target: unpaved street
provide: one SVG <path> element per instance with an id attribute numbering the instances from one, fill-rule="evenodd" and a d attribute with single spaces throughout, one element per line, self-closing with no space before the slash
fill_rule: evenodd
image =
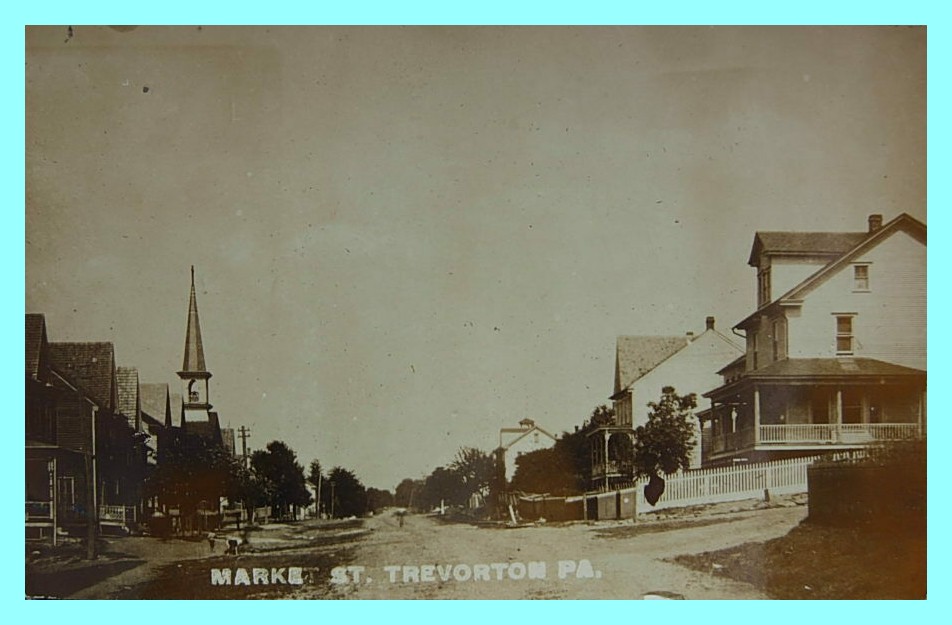
<path id="1" fill-rule="evenodd" d="M 73 598 L 112 598 L 227 599 L 231 598 L 466 599 L 640 599 L 650 593 L 665 593 L 691 599 L 744 599 L 767 598 L 753 586 L 707 571 L 694 571 L 668 561 L 676 556 L 722 549 L 749 542 L 761 542 L 784 535 L 806 516 L 806 506 L 797 506 L 641 522 L 546 524 L 516 528 L 490 527 L 445 523 L 433 516 L 409 515 L 402 526 L 393 511 L 363 520 L 266 525 L 252 533 L 250 545 L 238 556 L 224 554 L 224 536 L 213 552 L 205 542 L 165 541 L 144 537 L 117 539 L 110 548 L 122 556 L 112 562 L 116 572 L 79 590 L 51 594 Z M 285 567 L 303 567 L 304 584 L 273 583 L 258 578 L 246 584 L 238 584 L 239 568 L 253 578 L 255 571 L 281 570 Z M 212 584 L 213 572 L 229 569 L 229 583 Z"/>
<path id="2" fill-rule="evenodd" d="M 530 527 L 511 529 L 490 529 L 461 524 L 443 524 L 431 517 L 409 516 L 402 528 L 395 516 L 385 515 L 368 520 L 368 526 L 375 531 L 357 548 L 351 565 L 367 567 L 361 584 L 332 585 L 334 595 L 353 599 L 412 598 L 455 599 L 473 598 L 514 599 L 639 599 L 648 593 L 662 591 L 682 595 L 688 599 L 742 599 L 767 598 L 751 586 L 707 573 L 699 573 L 662 560 L 678 555 L 719 549 L 747 542 L 759 542 L 784 535 L 805 517 L 806 510 L 803 506 L 734 514 L 703 520 L 709 524 L 658 532 L 636 533 L 643 527 L 629 523 Z M 416 581 L 414 566 L 441 565 L 444 578 L 451 565 L 546 562 L 545 579 L 512 579 L 509 572 L 521 573 L 521 567 L 504 571 L 501 566 L 491 569 L 489 580 L 442 580 L 437 569 L 434 582 Z M 560 580 L 558 561 L 573 561 L 578 569 Z M 582 571 L 581 560 L 589 560 L 597 577 L 576 577 Z M 404 565 L 409 579 L 404 583 Z M 466 566 L 459 570 L 465 576 Z"/>

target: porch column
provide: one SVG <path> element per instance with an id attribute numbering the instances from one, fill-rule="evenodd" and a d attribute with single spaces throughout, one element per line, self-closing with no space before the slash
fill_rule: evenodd
<path id="1" fill-rule="evenodd" d="M 917 416 L 918 432 L 917 437 L 920 438 L 924 437 L 925 433 L 924 428 L 924 420 L 926 401 L 925 402 L 926 392 L 922 391 L 919 396 Z"/>
<path id="2" fill-rule="evenodd" d="M 843 407 L 842 398 L 842 389 L 837 386 L 835 404 L 836 420 L 836 425 L 835 432 L 833 437 L 835 441 L 839 441 L 841 437 L 842 425 L 843 421 L 842 420 Z"/>
<path id="3" fill-rule="evenodd" d="M 753 389 L 754 428 L 754 442 L 755 446 L 760 443 L 760 423 L 761 419 L 760 410 L 760 395 L 759 386 L 755 385 Z"/>
<path id="4" fill-rule="evenodd" d="M 605 488 L 607 492 L 609 485 L 608 467 L 609 459 L 609 434 L 607 430 L 603 431 L 604 445 L 604 463 L 605 471 L 604 475 L 605 481 Z"/>

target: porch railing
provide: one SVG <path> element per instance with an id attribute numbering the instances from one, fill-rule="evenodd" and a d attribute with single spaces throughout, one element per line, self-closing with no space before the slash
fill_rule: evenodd
<path id="1" fill-rule="evenodd" d="M 101 524 L 117 524 L 124 525 L 134 522 L 136 518 L 136 508 L 128 506 L 109 506 L 103 505 L 99 507 L 99 516 Z"/>
<path id="2" fill-rule="evenodd" d="M 922 433 L 917 423 L 870 423 L 868 424 L 809 424 L 763 425 L 759 426 L 759 440 L 756 445 L 772 446 L 791 445 L 852 445 L 885 441 L 908 440 L 920 438 Z M 753 427 L 724 435 L 713 435 L 707 443 L 708 453 L 716 453 L 753 448 L 755 444 Z"/>
<path id="3" fill-rule="evenodd" d="M 629 461 L 607 461 L 593 466 L 592 475 L 593 478 L 603 477 L 606 475 L 631 475 L 633 468 L 633 463 Z"/>
<path id="4" fill-rule="evenodd" d="M 917 423 L 871 423 L 867 424 L 812 424 L 760 425 L 760 445 L 815 443 L 824 444 L 859 444 L 879 441 L 908 440 L 920 437 L 920 429 Z"/>

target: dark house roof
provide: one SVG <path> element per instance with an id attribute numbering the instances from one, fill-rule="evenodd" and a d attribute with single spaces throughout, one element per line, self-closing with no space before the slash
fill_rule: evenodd
<path id="1" fill-rule="evenodd" d="M 863 232 L 756 232 L 748 262 L 752 266 L 758 266 L 761 253 L 772 255 L 806 256 L 823 255 L 835 257 L 848 251 L 865 239 L 869 233 Z"/>
<path id="2" fill-rule="evenodd" d="M 49 349 L 51 366 L 73 384 L 85 391 L 94 400 L 105 408 L 114 409 L 117 402 L 115 381 L 114 352 L 113 344 L 106 342 L 90 342 L 86 343 L 49 343 Z"/>
<path id="3" fill-rule="evenodd" d="M 35 379 L 39 379 L 41 364 L 47 341 L 44 315 L 40 314 L 26 314 L 25 325 L 25 370 L 26 376 Z"/>
<path id="4" fill-rule="evenodd" d="M 209 412 L 210 421 L 197 421 L 183 422 L 183 428 L 186 436 L 190 438 L 193 437 L 200 437 L 213 442 L 219 445 L 223 445 L 222 436 L 217 413 L 215 412 Z"/>
<path id="5" fill-rule="evenodd" d="M 688 345 L 690 341 L 686 335 L 679 336 L 618 336 L 616 347 L 616 372 L 614 393 L 620 392 L 645 375 L 667 359 Z"/>
<path id="6" fill-rule="evenodd" d="M 127 417 L 130 421 L 130 425 L 135 425 L 140 409 L 140 392 L 138 374 L 138 370 L 134 367 L 117 367 L 116 372 L 118 399 L 118 412 Z"/>
<path id="7" fill-rule="evenodd" d="M 758 382 L 765 383 L 789 383 L 814 384 L 852 382 L 880 383 L 885 379 L 911 381 L 917 378 L 924 382 L 927 375 L 924 371 L 870 358 L 839 357 L 838 358 L 785 359 L 748 373 L 737 380 L 703 394 L 704 397 L 722 396 L 744 386 Z"/>

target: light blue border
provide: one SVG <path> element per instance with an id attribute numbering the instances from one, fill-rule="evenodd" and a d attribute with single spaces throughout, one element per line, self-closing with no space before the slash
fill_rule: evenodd
<path id="1" fill-rule="evenodd" d="M 1 309 L 7 357 L 3 361 L 9 438 L 1 462 L 12 502 L 1 519 L 8 567 L 2 572 L 8 618 L 129 619 L 137 623 L 166 623 L 176 618 L 260 622 L 291 618 L 305 622 L 356 622 L 369 618 L 384 623 L 414 621 L 486 623 L 489 619 L 511 623 L 547 621 L 585 623 L 662 618 L 696 622 L 758 620 L 802 623 L 805 618 L 828 622 L 940 620 L 946 600 L 948 541 L 943 530 L 948 513 L 945 450 L 935 442 L 948 440 L 948 427 L 942 399 L 947 370 L 945 269 L 948 265 L 948 180 L 952 165 L 947 157 L 948 113 L 952 108 L 948 92 L 948 29 L 940 2 L 891 3 L 808 1 L 792 3 L 742 2 L 587 2 L 571 3 L 486 1 L 464 5 L 444 2 L 267 3 L 245 7 L 233 2 L 168 2 L 141 6 L 116 2 L 84 3 L 53 1 L 8 5 L 2 40 L 6 93 L 4 108 L 5 143 L 3 176 L 8 199 L 1 230 L 6 304 Z M 344 602 L 299 603 L 295 602 L 171 602 L 125 605 L 120 602 L 22 603 L 22 525 L 18 516 L 23 466 L 22 386 L 18 382 L 22 364 L 24 293 L 23 25 L 44 23 L 61 24 L 203 24 L 226 23 L 265 24 L 853 24 L 927 24 L 929 48 L 929 219 L 932 243 L 929 254 L 930 369 L 933 391 L 930 395 L 929 568 L 930 599 L 925 602 L 769 602 L 739 605 L 735 602 L 688 602 L 681 604 L 610 602 L 516 602 L 380 602 L 355 604 Z"/>

